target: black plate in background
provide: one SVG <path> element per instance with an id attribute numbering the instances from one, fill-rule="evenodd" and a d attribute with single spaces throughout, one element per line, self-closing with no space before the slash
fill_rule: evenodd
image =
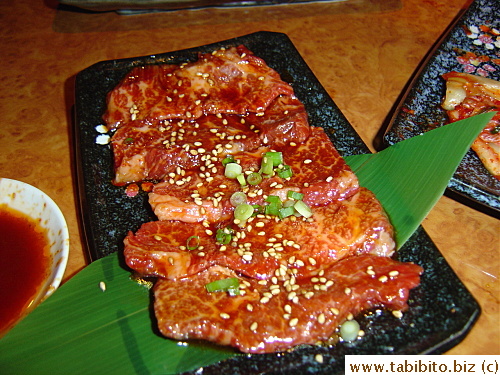
<path id="1" fill-rule="evenodd" d="M 294 4 L 316 2 L 338 2 L 347 0 L 249 0 L 238 0 L 234 1 L 216 0 L 185 0 L 181 1 L 169 0 L 153 0 L 149 1 L 139 0 L 61 0 L 59 3 L 92 11 L 116 11 L 121 14 L 127 15 L 155 11 L 172 11 L 186 9 L 197 9 L 217 7 L 222 8 L 233 8 L 277 5 Z"/>
<path id="2" fill-rule="evenodd" d="M 127 198 L 123 188 L 113 186 L 112 153 L 109 145 L 103 146 L 95 143 L 97 132 L 94 127 L 101 124 L 107 94 L 133 66 L 163 63 L 179 63 L 196 59 L 198 52 L 208 52 L 218 48 L 243 44 L 280 73 L 281 77 L 292 85 L 298 98 L 305 104 L 311 125 L 323 127 L 338 150 L 344 156 L 369 152 L 364 144 L 308 67 L 287 36 L 279 33 L 259 32 L 237 38 L 196 48 L 151 56 L 101 62 L 81 71 L 76 78 L 76 101 L 75 142 L 79 192 L 84 231 L 91 259 L 95 260 L 116 251 L 122 252 L 122 241 L 129 230 L 136 231 L 142 223 L 156 219 L 150 209 L 144 192 L 135 198 Z M 463 339 L 480 314 L 480 309 L 477 303 L 454 273 L 421 227 L 401 250 L 399 256 L 402 261 L 412 261 L 425 268 L 421 285 L 411 292 L 410 309 L 400 321 L 387 312 L 374 312 L 358 318 L 367 335 L 355 344 L 342 343 L 332 347 L 304 347 L 285 354 L 270 354 L 237 357 L 203 369 L 203 374 L 229 373 L 234 374 L 302 374 L 308 372 L 329 374 L 342 373 L 344 369 L 344 355 L 349 354 L 406 354 L 441 353 L 454 346 Z M 316 353 L 323 353 L 324 363 L 320 364 L 313 359 Z"/>
<path id="3" fill-rule="evenodd" d="M 475 74 L 481 73 L 487 63 L 481 63 L 476 67 L 475 72 L 466 71 L 466 67 L 457 58 L 464 51 L 469 51 L 482 56 L 500 60 L 500 46 L 489 49 L 482 45 L 473 44 L 474 39 L 468 37 L 465 31 L 472 26 L 488 25 L 500 31 L 500 2 L 496 0 L 477 0 L 452 24 L 428 55 L 414 75 L 402 97 L 390 121 L 384 137 L 384 145 L 390 145 L 422 133 L 433 128 L 446 124 L 447 120 L 446 112 L 440 106 L 444 97 L 446 86 L 442 74 L 451 71 L 465 72 Z M 486 169 L 476 154 L 471 149 L 466 155 L 449 184 L 447 193 L 452 197 L 470 206 L 496 217 L 500 216 L 500 181 L 494 178 Z M 496 71 L 488 71 L 488 77 L 500 81 L 500 63 L 488 62 Z"/>

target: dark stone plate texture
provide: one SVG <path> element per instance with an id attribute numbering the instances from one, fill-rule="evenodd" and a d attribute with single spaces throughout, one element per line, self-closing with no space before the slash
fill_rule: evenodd
<path id="1" fill-rule="evenodd" d="M 344 156 L 370 152 L 303 60 L 287 36 L 279 33 L 259 32 L 226 41 L 191 49 L 151 56 L 100 62 L 80 72 L 76 78 L 75 133 L 75 144 L 79 194 L 84 232 L 91 260 L 95 260 L 114 252 L 122 252 L 122 240 L 129 230 L 136 231 L 142 223 L 155 219 L 147 202 L 147 196 L 143 193 L 134 198 L 126 197 L 123 188 L 112 186 L 112 153 L 110 147 L 96 144 L 95 139 L 98 134 L 94 127 L 102 123 L 106 95 L 133 66 L 163 63 L 179 63 L 196 59 L 198 52 L 208 52 L 220 47 L 243 44 L 279 72 L 282 78 L 293 86 L 297 96 L 305 104 L 312 126 L 323 126 L 337 149 Z M 308 374 L 339 374 L 344 372 L 344 356 L 351 354 L 432 354 L 442 353 L 455 345 L 463 339 L 480 314 L 480 307 L 452 270 L 421 227 L 399 252 L 399 260 L 415 262 L 425 268 L 421 285 L 412 291 L 409 303 L 411 307 L 400 320 L 387 311 L 371 311 L 356 318 L 366 333 L 365 337 L 354 343 L 341 343 L 331 347 L 305 346 L 286 353 L 248 356 L 244 355 L 198 370 L 192 374 Z M 323 354 L 324 364 L 317 363 L 314 358 L 317 353 Z"/>
<path id="2" fill-rule="evenodd" d="M 391 145 L 395 143 L 422 133 L 433 128 L 446 124 L 447 118 L 445 111 L 440 107 L 444 97 L 446 86 L 442 74 L 451 71 L 465 72 L 478 75 L 486 74 L 488 78 L 500 80 L 500 40 L 497 47 L 493 43 L 487 47 L 485 43 L 478 45 L 473 43 L 480 38 L 469 38 L 466 33 L 470 31 L 470 27 L 483 25 L 500 30 L 500 3 L 496 0 L 477 0 L 462 14 L 455 21 L 430 52 L 417 71 L 405 90 L 389 124 L 383 140 L 386 145 Z M 466 155 L 448 186 L 448 194 L 463 203 L 496 217 L 500 217 L 500 181 L 494 178 L 485 168 L 476 154 L 471 149 Z M 465 51 L 474 53 L 478 56 L 485 56 L 490 60 L 476 64 L 466 64 L 460 59 Z M 486 36 L 490 33 L 481 32 Z"/>

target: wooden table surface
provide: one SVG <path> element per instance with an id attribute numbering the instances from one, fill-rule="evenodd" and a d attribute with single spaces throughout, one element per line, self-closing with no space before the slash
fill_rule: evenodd
<path id="1" fill-rule="evenodd" d="M 338 106 L 366 143 L 373 149 L 372 143 L 407 82 L 423 58 L 461 9 L 468 5 L 466 0 L 352 0 L 336 3 L 318 3 L 232 9 L 189 10 L 126 16 L 112 12 L 104 13 L 78 12 L 73 9 L 61 9 L 55 1 L 0 1 L 1 62 L 0 111 L 0 177 L 16 179 L 34 185 L 52 197 L 64 213 L 70 232 L 70 254 L 65 280 L 73 276 L 87 264 L 77 208 L 75 172 L 71 135 L 74 76 L 83 69 L 99 61 L 160 53 L 197 46 L 263 30 L 281 32 L 287 34 Z M 480 304 L 483 313 L 467 337 L 448 354 L 500 354 L 499 268 L 500 250 L 500 221 L 443 196 L 422 224 L 446 259 Z"/>

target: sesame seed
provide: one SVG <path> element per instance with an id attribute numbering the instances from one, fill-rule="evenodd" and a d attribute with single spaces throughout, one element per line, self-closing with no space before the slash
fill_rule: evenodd
<path id="1" fill-rule="evenodd" d="M 389 274 L 390 277 L 394 277 L 399 275 L 399 272 L 396 270 L 392 270 L 394 271 L 390 271 Z"/>
<path id="2" fill-rule="evenodd" d="M 250 330 L 254 332 L 255 332 L 258 326 L 258 323 L 257 322 L 253 322 L 250 327 Z"/>
<path id="3" fill-rule="evenodd" d="M 161 236 L 156 234 L 155 236 L 154 234 L 154 239 L 158 241 L 161 241 L 162 237 Z"/>
<path id="4" fill-rule="evenodd" d="M 317 318 L 317 320 L 320 324 L 324 324 L 326 320 L 325 316 L 322 312 Z"/>
<path id="5" fill-rule="evenodd" d="M 253 311 L 253 305 L 249 304 L 247 304 L 246 307 L 248 311 Z"/>
<path id="6" fill-rule="evenodd" d="M 312 160 L 310 159 L 306 159 L 302 162 L 305 164 L 309 164 L 312 163 Z"/>
<path id="7" fill-rule="evenodd" d="M 270 299 L 267 297 L 265 296 L 261 298 L 260 301 L 261 303 L 265 304 L 265 303 L 269 302 Z"/>
<path id="8" fill-rule="evenodd" d="M 308 299 L 312 298 L 313 297 L 315 293 L 312 291 L 308 291 L 310 292 L 306 292 L 304 295 L 305 298 Z"/>
<path id="9" fill-rule="evenodd" d="M 99 284 L 99 288 L 104 292 L 106 290 L 106 286 L 105 282 L 101 281 Z"/>
<path id="10" fill-rule="evenodd" d="M 289 321 L 289 326 L 291 327 L 295 327 L 298 323 L 298 318 L 294 318 Z"/>
<path id="11" fill-rule="evenodd" d="M 226 313 L 220 313 L 220 317 L 223 319 L 229 319 L 230 317 L 230 315 Z"/>
<path id="12" fill-rule="evenodd" d="M 352 294 L 351 293 L 351 289 L 347 287 L 346 287 L 344 291 L 346 295 Z"/>
<path id="13" fill-rule="evenodd" d="M 332 308 L 330 309 L 333 314 L 335 315 L 339 315 L 340 311 L 336 308 Z"/>
<path id="14" fill-rule="evenodd" d="M 402 318 L 403 315 L 401 311 L 397 310 L 393 310 L 395 311 L 392 311 L 393 316 L 394 316 L 399 319 Z"/>
<path id="15" fill-rule="evenodd" d="M 323 362 L 323 355 L 321 354 L 316 354 L 315 357 L 315 359 L 317 362 L 322 364 Z"/>
<path id="16" fill-rule="evenodd" d="M 285 312 L 290 314 L 292 311 L 292 307 L 290 305 L 286 304 L 284 307 Z"/>
<path id="17" fill-rule="evenodd" d="M 380 277 L 379 276 L 378 280 L 383 283 L 385 283 L 388 279 L 388 277 L 384 275 Z"/>
<path id="18" fill-rule="evenodd" d="M 334 179 L 332 178 L 334 177 L 330 176 L 326 178 L 326 182 L 330 182 Z"/>

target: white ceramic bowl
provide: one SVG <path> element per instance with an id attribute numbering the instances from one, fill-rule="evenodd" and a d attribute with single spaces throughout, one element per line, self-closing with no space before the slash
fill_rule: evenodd
<path id="1" fill-rule="evenodd" d="M 52 263 L 50 267 L 50 271 L 39 292 L 30 306 L 30 311 L 37 305 L 52 294 L 56 290 L 60 284 L 66 268 L 69 251 L 69 237 L 68 228 L 64 216 L 59 208 L 50 197 L 38 189 L 26 183 L 6 178 L 0 178 L 0 204 L 5 204 L 9 207 L 18 211 L 36 220 L 39 220 L 40 225 L 47 230 L 50 245 L 50 250 Z"/>

